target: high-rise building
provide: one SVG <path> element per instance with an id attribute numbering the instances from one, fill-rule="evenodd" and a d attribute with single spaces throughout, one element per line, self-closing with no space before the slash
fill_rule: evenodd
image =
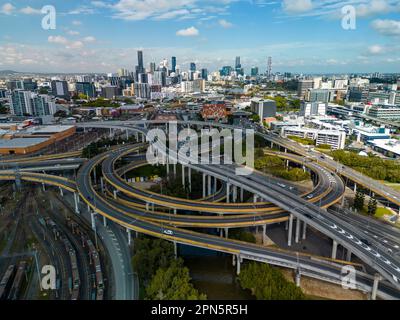
<path id="1" fill-rule="evenodd" d="M 70 98 L 70 94 L 68 88 L 68 84 L 66 81 L 54 80 L 52 81 L 51 82 L 51 87 L 52 95 L 56 97 L 64 99 L 68 99 Z"/>
<path id="2" fill-rule="evenodd" d="M 252 67 L 251 70 L 251 76 L 254 77 L 258 76 L 259 72 L 259 71 L 258 67 Z"/>
<path id="3" fill-rule="evenodd" d="M 220 75 L 223 76 L 230 76 L 232 72 L 232 67 L 230 66 L 224 66 L 220 71 Z"/>
<path id="4" fill-rule="evenodd" d="M 19 116 L 27 115 L 38 116 L 44 116 L 53 115 L 56 111 L 56 106 L 54 101 L 47 95 L 40 95 L 33 93 L 29 91 L 19 90 L 14 90 L 11 95 L 11 114 Z"/>
<path id="5" fill-rule="evenodd" d="M 235 62 L 235 69 L 240 69 L 241 67 L 241 63 L 240 56 L 237 56 Z"/>
<path id="6" fill-rule="evenodd" d="M 106 86 L 101 89 L 101 95 L 103 98 L 110 99 L 115 99 L 115 97 L 119 96 L 121 92 L 120 93 L 120 89 L 116 86 Z"/>
<path id="7" fill-rule="evenodd" d="M 150 65 L 150 73 L 154 73 L 156 70 L 156 63 L 155 62 L 151 62 Z"/>
<path id="8" fill-rule="evenodd" d="M 89 82 L 77 82 L 76 85 L 75 90 L 77 94 L 82 94 L 90 98 L 94 98 L 96 95 L 96 90 L 93 84 Z"/>
<path id="9" fill-rule="evenodd" d="M 312 80 L 299 80 L 298 85 L 298 97 L 303 98 L 304 98 L 306 94 L 309 89 L 313 89 L 314 83 L 314 81 Z"/>
<path id="10" fill-rule="evenodd" d="M 201 78 L 205 80 L 209 79 L 208 78 L 208 70 L 204 68 L 202 69 L 201 70 Z"/>
<path id="11" fill-rule="evenodd" d="M 191 72 L 195 72 L 196 70 L 196 65 L 193 61 L 191 64 L 190 62 L 190 70 Z"/>
<path id="12" fill-rule="evenodd" d="M 175 73 L 176 71 L 177 61 L 176 57 L 172 57 L 172 62 L 171 60 L 172 64 L 171 63 L 172 68 L 171 71 Z"/>
<path id="13" fill-rule="evenodd" d="M 151 87 L 149 84 L 145 83 L 135 83 L 134 86 L 134 93 L 137 98 L 146 99 L 150 99 L 151 97 Z"/>
<path id="14" fill-rule="evenodd" d="M 13 115 L 22 116 L 26 114 L 32 115 L 33 114 L 32 110 L 31 93 L 32 92 L 21 90 L 14 90 L 11 94 L 11 112 Z"/>
<path id="15" fill-rule="evenodd" d="M 143 52 L 139 50 L 137 53 L 138 55 L 138 65 L 140 73 L 144 73 L 144 65 L 143 56 Z"/>
<path id="16" fill-rule="evenodd" d="M 272 57 L 268 57 L 267 73 L 267 77 L 270 78 L 271 78 L 272 74 Z"/>

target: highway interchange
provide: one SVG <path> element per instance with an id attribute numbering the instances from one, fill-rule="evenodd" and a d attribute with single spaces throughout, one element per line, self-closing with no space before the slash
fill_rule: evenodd
<path id="1" fill-rule="evenodd" d="M 233 165 L 214 165 L 186 164 L 187 168 L 215 178 L 224 183 L 228 197 L 232 186 L 243 189 L 265 200 L 264 202 L 246 203 L 223 203 L 208 201 L 195 201 L 167 197 L 134 187 L 122 179 L 115 167 L 116 160 L 138 152 L 143 144 L 122 147 L 102 154 L 84 163 L 73 160 L 74 164 L 81 165 L 75 182 L 66 178 L 38 173 L 21 171 L 23 167 L 27 169 L 35 167 L 35 161 L 22 165 L 5 167 L 0 173 L 0 180 L 21 180 L 54 185 L 79 195 L 95 213 L 102 215 L 126 228 L 172 241 L 229 253 L 237 257 L 238 262 L 243 258 L 261 261 L 294 269 L 305 275 L 340 284 L 341 274 L 341 264 L 337 261 L 329 261 L 235 241 L 183 229 L 176 227 L 209 227 L 220 228 L 262 225 L 289 220 L 292 227 L 294 217 L 333 239 L 335 243 L 345 247 L 390 282 L 382 281 L 377 294 L 384 298 L 399 298 L 400 261 L 383 246 L 378 244 L 372 229 L 367 234 L 363 223 L 355 224 L 339 215 L 326 210 L 342 198 L 344 190 L 343 180 L 334 172 L 350 178 L 355 182 L 368 184 L 370 179 L 341 166 L 331 160 L 309 152 L 296 144 L 264 132 L 258 132 L 260 136 L 269 141 L 295 153 L 278 153 L 274 154 L 292 162 L 304 165 L 318 176 L 318 181 L 312 193 L 301 197 L 256 173 L 249 176 L 237 176 Z M 107 128 L 146 135 L 147 130 L 146 126 L 161 124 L 153 121 L 117 122 L 87 123 L 78 126 L 88 128 Z M 132 203 L 121 201 L 120 196 L 113 198 L 98 190 L 98 178 L 93 184 L 92 173 L 97 166 L 102 167 L 102 175 L 107 186 L 136 199 Z M 149 210 L 148 206 L 138 205 L 138 200 L 161 207 L 207 213 L 207 216 L 172 214 Z M 390 201 L 398 205 L 398 193 L 388 188 L 382 188 L 380 183 L 373 181 L 370 189 Z M 374 277 L 357 271 L 358 288 L 365 291 L 371 290 Z M 72 161 L 63 159 L 56 163 L 51 159 L 44 159 L 36 164 L 42 167 L 62 167 Z M 185 122 L 185 126 L 211 126 L 201 122 Z M 143 162 L 143 158 L 137 156 L 137 163 Z"/>

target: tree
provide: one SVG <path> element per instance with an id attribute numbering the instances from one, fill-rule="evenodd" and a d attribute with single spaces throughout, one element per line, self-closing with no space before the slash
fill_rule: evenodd
<path id="1" fill-rule="evenodd" d="M 193 286 L 190 282 L 191 280 L 188 268 L 183 266 L 183 259 L 173 259 L 169 266 L 166 268 L 159 268 L 147 287 L 146 290 L 147 299 L 154 300 L 206 300 L 206 296 L 204 294 L 200 294 Z"/>
<path id="2" fill-rule="evenodd" d="M 359 190 L 360 191 L 357 191 L 354 201 L 354 208 L 360 211 L 363 210 L 364 206 L 365 196 L 363 192 Z"/>
<path id="3" fill-rule="evenodd" d="M 376 199 L 371 197 L 368 204 L 368 214 L 372 216 L 376 214 L 377 210 L 377 201 Z"/>
<path id="4" fill-rule="evenodd" d="M 240 273 L 239 280 L 242 288 L 251 290 L 252 294 L 259 300 L 304 300 L 306 298 L 300 288 L 296 287 L 296 285 L 286 280 L 281 272 L 265 263 L 252 262 L 245 265 Z"/>
<path id="5" fill-rule="evenodd" d="M 7 107 L 1 102 L 0 103 L 0 114 L 7 114 L 9 111 Z"/>

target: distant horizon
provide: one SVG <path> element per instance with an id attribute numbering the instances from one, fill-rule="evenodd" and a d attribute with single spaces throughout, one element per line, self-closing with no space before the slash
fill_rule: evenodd
<path id="1" fill-rule="evenodd" d="M 341 12 L 350 1 L 342 0 L 285 0 L 277 1 L 255 0 L 170 0 L 166 1 L 142 0 L 67 1 L 55 0 L 51 3 L 56 11 L 54 29 L 45 30 L 42 26 L 42 21 L 45 16 L 40 10 L 49 2 L 42 0 L 33 1 L 23 0 L 2 0 L 0 4 L 0 68 L 27 72 L 68 73 L 72 70 L 77 73 L 99 72 L 104 73 L 115 72 L 120 68 L 132 70 L 137 62 L 136 50 L 143 50 L 145 66 L 151 61 L 157 63 L 176 55 L 180 69 L 188 69 L 189 62 L 195 62 L 201 69 L 216 70 L 223 65 L 234 65 L 235 56 L 240 56 L 246 69 L 257 65 L 262 73 L 266 70 L 268 56 L 273 58 L 273 71 L 282 70 L 293 73 L 315 74 L 392 72 L 400 69 L 400 0 L 354 0 L 350 2 L 355 13 L 354 29 L 346 27 L 346 16 Z"/>

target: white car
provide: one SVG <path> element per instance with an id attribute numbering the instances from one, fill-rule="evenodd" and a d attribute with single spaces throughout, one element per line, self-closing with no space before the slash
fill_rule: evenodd
<path id="1" fill-rule="evenodd" d="M 163 233 L 167 235 L 173 236 L 174 234 L 172 230 L 163 230 Z"/>

